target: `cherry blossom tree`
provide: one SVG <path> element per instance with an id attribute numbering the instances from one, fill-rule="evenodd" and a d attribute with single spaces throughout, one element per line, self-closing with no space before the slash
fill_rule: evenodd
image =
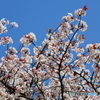
<path id="1" fill-rule="evenodd" d="M 100 91 L 100 43 L 88 44 L 87 44 L 86 48 L 81 47 L 81 43 L 84 43 L 85 39 L 85 35 L 80 33 L 86 31 L 88 27 L 88 26 L 86 22 L 82 20 L 82 17 L 84 17 L 88 8 L 85 6 L 81 9 L 76 10 L 75 9 L 74 14 L 70 13 L 69 12 L 67 16 L 62 17 L 63 22 L 59 24 L 59 25 L 55 30 L 51 29 L 48 29 L 47 37 L 48 38 L 43 41 L 42 46 L 37 46 L 35 40 L 36 42 L 36 37 L 34 33 L 30 32 L 31 33 L 25 35 L 20 39 L 21 45 L 19 49 L 17 49 L 14 47 L 9 47 L 9 44 L 13 43 L 13 39 L 9 36 L 0 38 L 0 44 L 4 46 L 7 46 L 6 55 L 1 58 L 0 67 L 0 100 L 96 100 L 98 97 L 100 100 L 100 95 L 99 97 Z M 15 27 L 16 29 L 19 25 L 15 22 L 10 22 L 4 19 L 4 18 L 0 20 L 0 32 L 1 34 L 6 33 L 10 29 Z M 89 96 L 84 96 L 80 94 L 79 96 L 74 96 L 68 95 L 72 92 L 81 93 L 85 93 L 94 92 L 98 93 L 98 96 L 93 97 Z M 33 45 L 33 52 L 35 53 L 30 52 L 30 45 Z M 89 67 L 89 63 L 92 69 L 91 71 Z M 10 28 L 7 27 L 10 26 Z"/>

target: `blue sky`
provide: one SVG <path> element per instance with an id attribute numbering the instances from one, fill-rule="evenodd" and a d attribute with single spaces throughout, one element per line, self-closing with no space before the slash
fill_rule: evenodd
<path id="1" fill-rule="evenodd" d="M 11 21 L 11 22 L 14 21 L 18 23 L 19 24 L 19 28 L 14 28 L 8 31 L 10 32 L 3 34 L 0 35 L 0 37 L 7 36 L 11 36 L 15 42 L 14 42 L 13 46 L 18 47 L 20 46 L 19 40 L 22 36 L 30 32 L 34 32 L 36 34 L 38 42 L 37 40 L 36 44 L 39 45 L 41 45 L 41 43 L 46 36 L 47 30 L 49 28 L 55 29 L 62 21 L 61 18 L 71 12 L 72 14 L 74 11 L 75 10 L 81 8 L 85 5 L 90 9 L 87 11 L 87 15 L 84 17 L 83 18 L 84 22 L 85 20 L 89 26 L 88 30 L 81 34 L 85 34 L 86 40 L 84 44 L 84 46 L 89 43 L 91 43 L 100 42 L 100 34 L 99 30 L 100 24 L 99 26 L 100 18 L 100 0 L 0 0 L 0 19 L 5 18 Z M 5 47 L 0 46 L 1 49 L 0 49 L 2 53 L 1 52 L 0 57 L 4 55 L 2 55 L 6 49 Z"/>

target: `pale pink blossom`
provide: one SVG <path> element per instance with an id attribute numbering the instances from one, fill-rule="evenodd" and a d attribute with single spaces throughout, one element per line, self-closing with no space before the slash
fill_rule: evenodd
<path id="1" fill-rule="evenodd" d="M 82 28 L 80 30 L 83 32 L 87 30 L 88 26 L 86 22 L 84 21 L 79 22 L 81 23 L 80 27 Z"/>
<path id="2" fill-rule="evenodd" d="M 58 28 L 59 31 L 62 32 L 66 30 L 67 28 L 71 28 L 70 24 L 67 22 L 63 22 L 62 24 L 61 22 L 61 27 Z"/>
<path id="3" fill-rule="evenodd" d="M 36 37 L 34 33 L 32 33 L 32 32 L 22 37 L 20 40 L 21 43 L 24 43 L 24 46 L 29 46 L 32 42 L 36 41 Z"/>
<path id="4" fill-rule="evenodd" d="M 86 11 L 82 9 L 77 9 L 79 10 L 75 10 L 74 14 L 75 12 L 75 15 L 80 16 L 85 16 L 86 15 Z"/>
<path id="5" fill-rule="evenodd" d="M 84 42 L 85 38 L 83 34 L 77 34 L 80 29 L 82 32 L 87 30 L 87 23 L 81 20 L 81 16 L 85 16 L 87 7 L 85 5 L 84 8 L 75 11 L 76 16 L 74 16 L 70 13 L 62 18 L 63 19 L 65 20 L 56 30 L 55 32 L 48 33 L 47 37 L 48 38 L 43 41 L 43 46 L 36 46 L 33 41 L 36 41 L 36 37 L 34 33 L 30 33 L 24 36 L 20 39 L 20 42 L 24 44 L 24 46 L 28 46 L 32 43 L 34 45 L 33 52 L 32 54 L 31 49 L 33 48 L 23 47 L 23 46 L 17 50 L 13 47 L 7 47 L 6 55 L 5 56 L 1 58 L 0 69 L 0 99 L 3 100 L 13 100 L 17 99 L 24 100 L 30 99 L 39 100 L 51 100 L 62 99 L 61 94 L 63 91 L 63 95 L 62 95 L 64 100 L 84 100 L 84 96 L 79 96 L 78 98 L 68 95 L 67 91 L 77 92 L 81 91 L 86 92 L 93 92 L 98 91 L 96 92 L 100 93 L 99 83 L 100 81 L 100 43 L 88 44 L 86 47 L 86 51 L 84 48 L 80 47 L 80 43 Z M 10 43 L 12 43 L 11 38 L 11 37 L 5 37 L 1 38 L 0 39 L 0 43 L 3 45 Z M 0 23 L 2 28 L 1 32 L 5 32 L 3 28 L 7 29 L 6 25 L 10 23 L 4 19 L 2 19 Z M 91 74 L 91 71 L 88 70 L 88 62 L 91 63 L 92 69 L 94 73 L 95 74 Z M 13 27 L 18 27 L 14 21 L 12 24 Z M 71 23 L 75 20 L 76 24 L 75 23 Z M 89 96 L 88 99 L 92 100 Z M 74 18 L 74 17 L 78 17 L 79 18 Z"/>
<path id="6" fill-rule="evenodd" d="M 3 25 L 8 25 L 9 24 L 9 20 L 6 21 L 4 17 L 3 19 L 2 17 L 1 22 Z"/>
<path id="7" fill-rule="evenodd" d="M 4 37 L 0 38 L 0 44 L 3 45 L 13 43 L 13 41 L 11 37 L 7 36 L 8 37 Z"/>
<path id="8" fill-rule="evenodd" d="M 18 25 L 16 22 L 11 22 L 10 24 L 14 27 L 16 27 L 17 29 Z"/>
<path id="9" fill-rule="evenodd" d="M 0 22 L 0 33 L 6 33 L 7 31 L 7 27 L 5 26 Z"/>
<path id="10" fill-rule="evenodd" d="M 6 51 L 7 55 L 8 53 L 11 54 L 16 54 L 17 52 L 16 48 L 12 47 L 11 47 Z"/>
<path id="11" fill-rule="evenodd" d="M 70 23 L 74 21 L 74 15 L 73 17 L 72 13 L 68 13 L 68 15 L 67 16 L 63 16 L 62 19 L 63 19 L 67 22 Z"/>
<path id="12" fill-rule="evenodd" d="M 86 38 L 85 39 L 84 35 L 80 34 L 82 35 L 78 35 L 77 37 L 77 41 L 78 39 L 79 43 L 83 43 L 84 42 Z"/>

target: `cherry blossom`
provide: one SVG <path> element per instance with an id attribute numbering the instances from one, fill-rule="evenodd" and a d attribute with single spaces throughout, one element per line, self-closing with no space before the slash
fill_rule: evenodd
<path id="1" fill-rule="evenodd" d="M 73 17 L 72 13 L 68 13 L 68 16 L 65 16 L 61 18 L 63 19 L 67 22 L 70 23 L 74 21 L 74 15 Z"/>
<path id="2" fill-rule="evenodd" d="M 13 41 L 11 37 L 7 36 L 8 37 L 4 37 L 0 38 L 0 44 L 3 45 L 11 43 L 13 43 Z"/>
<path id="3" fill-rule="evenodd" d="M 0 22 L 0 33 L 4 33 L 7 32 L 7 27 L 5 26 Z"/>
<path id="4" fill-rule="evenodd" d="M 17 29 L 18 25 L 16 22 L 11 22 L 10 24 L 14 27 L 16 27 Z"/>
<path id="5" fill-rule="evenodd" d="M 14 42 L 10 36 L 0 38 L 0 44 L 3 45 L 7 46 L 7 50 L 5 52 L 5 56 L 1 57 L 0 68 L 0 100 L 95 100 L 100 98 L 99 93 L 100 95 L 100 43 L 97 43 L 87 44 L 86 48 L 83 48 L 81 44 L 84 43 L 85 39 L 86 39 L 83 33 L 81 35 L 81 32 L 85 32 L 88 28 L 88 26 L 86 22 L 82 20 L 82 17 L 86 15 L 86 10 L 88 9 L 85 5 L 82 9 L 75 10 L 74 14 L 70 13 L 69 12 L 67 16 L 62 17 L 63 21 L 55 30 L 51 29 L 48 29 L 47 38 L 42 42 L 43 46 L 38 46 L 35 44 L 36 38 L 35 34 L 31 32 L 30 33 L 23 36 L 20 40 L 21 45 L 18 50 L 14 47 L 8 45 Z M 7 22 L 4 18 L 0 20 L 0 33 L 4 33 L 8 31 L 10 29 L 14 27 L 18 27 L 19 26 L 16 22 L 12 22 L 10 23 L 7 19 Z M 96 93 L 99 95 L 97 96 L 92 96 L 86 95 L 89 93 Z M 33 45 L 33 49 L 32 47 L 33 52 L 31 52 L 31 48 L 29 47 L 32 43 Z M 9 23 L 12 26 L 8 28 Z M 90 67 L 92 71 L 89 69 Z"/>
<path id="6" fill-rule="evenodd" d="M 36 37 L 34 33 L 32 33 L 32 32 L 28 34 L 21 38 L 20 41 L 22 43 L 24 43 L 24 46 L 29 46 L 32 42 L 36 41 Z"/>
<path id="7" fill-rule="evenodd" d="M 86 10 L 89 9 L 85 6 L 81 9 L 75 10 L 75 13 L 74 11 L 75 15 L 80 16 L 85 16 L 86 14 Z"/>
<path id="8" fill-rule="evenodd" d="M 0 21 L 0 34 L 5 33 L 7 33 L 9 29 L 11 29 L 13 25 L 13 27 L 16 27 L 17 29 L 18 25 L 16 22 L 12 22 L 10 23 L 8 19 L 7 22 L 5 18 L 2 18 Z M 12 25 L 11 27 L 7 27 L 7 25 Z"/>

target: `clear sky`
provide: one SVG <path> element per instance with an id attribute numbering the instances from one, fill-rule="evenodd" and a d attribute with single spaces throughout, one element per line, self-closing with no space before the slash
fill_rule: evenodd
<path id="1" fill-rule="evenodd" d="M 15 41 L 13 46 L 15 45 L 17 48 L 19 45 L 19 39 L 24 35 L 30 32 L 34 32 L 36 34 L 38 42 L 37 40 L 36 44 L 39 45 L 41 45 L 41 43 L 46 36 L 47 30 L 49 28 L 55 29 L 62 21 L 61 19 L 62 17 L 67 15 L 67 13 L 73 13 L 74 11 L 75 10 L 81 8 L 85 5 L 90 9 L 87 11 L 87 15 L 84 17 L 83 18 L 84 22 L 85 20 L 89 26 L 87 31 L 81 34 L 85 34 L 86 40 L 84 44 L 85 46 L 87 43 L 91 43 L 100 42 L 100 34 L 99 30 L 100 26 L 99 24 L 100 20 L 100 0 L 0 0 L 0 19 L 5 18 L 11 21 L 11 22 L 14 21 L 18 23 L 19 24 L 19 28 L 14 28 L 8 31 L 10 32 L 3 34 L 0 35 L 0 37 L 7 36 L 11 36 L 13 39 Z M 1 56 L 5 50 L 5 48 L 1 46 L 0 47 L 0 58 Z"/>

